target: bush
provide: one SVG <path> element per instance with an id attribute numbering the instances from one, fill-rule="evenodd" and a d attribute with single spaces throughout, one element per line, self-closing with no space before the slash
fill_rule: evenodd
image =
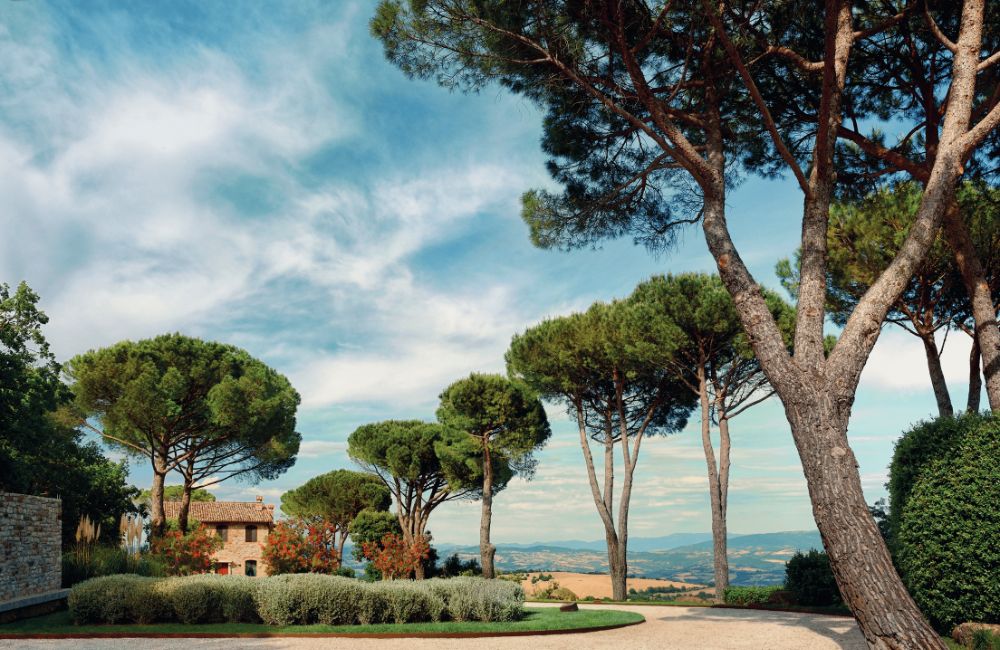
<path id="1" fill-rule="evenodd" d="M 895 546 L 897 562 L 904 581 L 914 599 L 937 630 L 947 632 L 957 624 L 967 621 L 1000 623 L 1000 522 L 1000 483 L 997 479 L 1000 462 L 1000 417 L 965 415 L 955 418 L 944 418 L 918 427 L 905 435 L 900 447 L 912 436 L 922 441 L 927 430 L 948 429 L 953 439 L 948 447 L 935 446 L 942 456 L 925 461 L 921 470 L 914 476 L 911 489 L 904 499 Z M 894 457 L 892 472 L 902 471 Z"/>
<path id="2" fill-rule="evenodd" d="M 72 617 L 77 624 L 94 623 L 113 624 L 129 620 L 129 594 L 151 579 L 133 575 L 115 575 L 93 578 L 82 582 L 73 587 L 68 598 L 68 605 Z"/>
<path id="3" fill-rule="evenodd" d="M 842 604 L 842 598 L 831 569 L 828 555 L 824 552 L 813 549 L 806 553 L 796 552 L 786 564 L 786 574 L 785 589 L 789 592 L 795 604 L 809 606 L 830 606 Z"/>
<path id="4" fill-rule="evenodd" d="M 70 587 L 85 580 L 95 577 L 124 574 L 161 577 L 166 575 L 166 565 L 158 558 L 145 554 L 131 554 L 121 547 L 102 545 L 82 545 L 63 554 L 61 559 L 62 569 L 62 587 Z"/>
<path id="5" fill-rule="evenodd" d="M 162 560 L 169 575 L 178 575 L 182 576 L 209 572 L 213 565 L 212 556 L 224 545 L 222 539 L 200 524 L 185 535 L 178 530 L 167 530 L 162 537 L 152 540 L 151 553 Z"/>
<path id="6" fill-rule="evenodd" d="M 964 436 L 964 430 L 988 418 L 977 414 L 969 414 L 957 417 L 943 417 L 918 424 L 902 435 L 895 445 L 893 456 L 889 469 L 888 491 L 890 508 L 888 514 L 888 526 L 890 545 L 894 545 L 900 526 L 902 513 L 918 476 L 927 465 L 935 460 L 953 456 L 955 448 Z"/>
<path id="7" fill-rule="evenodd" d="M 176 620 L 188 625 L 219 621 L 236 622 L 263 622 L 272 625 L 310 624 L 315 623 L 338 625 L 435 621 L 450 619 L 464 621 L 511 621 L 519 619 L 523 612 L 524 593 L 520 586 L 514 583 L 473 578 L 436 579 L 418 582 L 396 581 L 373 584 L 342 577 L 316 574 L 290 574 L 260 578 L 208 575 L 166 578 L 149 578 L 131 575 L 106 576 L 85 581 L 73 587 L 69 599 L 71 615 L 76 623 L 150 623 Z"/>
<path id="8" fill-rule="evenodd" d="M 772 594 L 782 589 L 780 585 L 774 586 L 730 586 L 725 589 L 723 599 L 726 604 L 740 605 L 744 606 L 748 605 L 767 604 Z"/>

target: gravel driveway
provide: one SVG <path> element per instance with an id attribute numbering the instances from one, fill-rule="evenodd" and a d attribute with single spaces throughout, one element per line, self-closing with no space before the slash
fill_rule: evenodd
<path id="1" fill-rule="evenodd" d="M 568 648 L 575 650 L 602 648 L 705 650 L 744 649 L 771 650 L 812 650 L 835 649 L 866 650 L 867 646 L 853 619 L 818 615 L 725 609 L 613 605 L 588 607 L 604 607 L 639 612 L 646 617 L 647 623 L 603 632 L 527 637 L 468 639 L 394 639 L 380 640 L 331 638 L 217 639 L 138 639 L 0 640 L 0 648 L 28 648 L 41 650 L 154 649 L 186 650 L 193 649 L 266 648 L 315 649 L 338 648 L 367 649 L 400 648 L 419 650 L 458 650 L 472 647 L 505 650 Z"/>

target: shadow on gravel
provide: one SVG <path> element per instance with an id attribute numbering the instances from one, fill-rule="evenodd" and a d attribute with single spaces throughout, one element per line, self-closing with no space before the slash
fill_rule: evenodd
<path id="1" fill-rule="evenodd" d="M 853 618 L 801 613 L 775 612 L 763 610 L 724 609 L 718 608 L 702 608 L 680 616 L 654 617 L 666 622 L 689 621 L 708 621 L 721 623 L 743 621 L 765 621 L 773 624 L 809 630 L 831 640 L 844 650 L 867 650 L 867 646 Z M 648 615 L 647 618 L 655 618 Z"/>

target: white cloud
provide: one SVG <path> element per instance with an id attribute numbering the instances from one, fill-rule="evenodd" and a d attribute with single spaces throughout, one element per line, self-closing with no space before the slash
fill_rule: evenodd
<path id="1" fill-rule="evenodd" d="M 333 454 L 337 454 L 346 450 L 346 442 L 338 441 L 312 440 L 304 440 L 300 445 L 298 457 L 301 459 L 306 458 L 321 458 Z"/>
<path id="2" fill-rule="evenodd" d="M 887 325 L 882 332 L 864 369 L 859 392 L 869 388 L 912 392 L 925 391 L 930 393 L 931 387 L 924 348 L 920 339 L 894 326 Z M 941 359 L 942 368 L 947 382 L 951 384 L 965 384 L 968 380 L 971 339 L 961 332 L 950 332 Z M 942 334 L 938 339 L 939 348 L 943 338 Z"/>

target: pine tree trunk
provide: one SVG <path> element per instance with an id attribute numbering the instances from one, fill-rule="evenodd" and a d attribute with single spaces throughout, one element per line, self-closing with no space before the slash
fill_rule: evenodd
<path id="1" fill-rule="evenodd" d="M 178 525 L 182 534 L 186 534 L 188 530 L 188 524 L 192 487 L 190 483 L 185 481 L 183 489 L 178 514 Z"/>
<path id="2" fill-rule="evenodd" d="M 165 531 L 164 496 L 164 487 L 166 472 L 166 462 L 161 458 L 158 457 L 153 459 L 153 480 L 150 493 L 150 501 L 151 537 L 156 538 L 162 537 Z"/>
<path id="3" fill-rule="evenodd" d="M 965 223 L 961 217 L 957 203 L 954 199 L 944 213 L 944 231 L 948 242 L 955 254 L 955 258 L 971 301 L 976 335 L 979 345 L 990 408 L 993 412 L 1000 412 L 1000 330 L 997 323 L 996 310 L 987 279 Z"/>
<path id="4" fill-rule="evenodd" d="M 720 479 L 714 450 L 711 439 L 711 424 L 708 391 L 704 365 L 700 365 L 698 370 L 699 388 L 699 399 L 701 410 L 701 434 L 704 454 L 707 466 L 712 524 L 713 548 L 713 559 L 716 599 L 717 602 L 722 602 L 725 588 L 728 584 L 728 564 L 726 544 L 726 527 L 724 519 Z"/>
<path id="5" fill-rule="evenodd" d="M 970 353 L 969 372 L 969 385 L 966 410 L 967 413 L 975 413 L 979 412 L 980 408 L 982 385 L 982 376 L 980 370 L 980 362 L 981 356 L 977 337 L 973 336 L 973 345 Z"/>
<path id="6" fill-rule="evenodd" d="M 621 543 L 616 534 L 612 531 L 606 531 L 606 537 L 608 550 L 609 570 L 612 586 L 612 599 L 618 601 L 625 601 L 627 597 L 627 560 L 625 554 L 625 545 Z"/>
<path id="7" fill-rule="evenodd" d="M 716 533 L 716 526 L 713 515 L 713 531 L 715 560 L 714 567 L 714 575 L 716 583 L 716 599 L 723 603 L 725 591 L 729 586 L 729 577 L 727 525 L 728 485 L 730 464 L 729 460 L 731 443 L 729 432 L 729 419 L 723 415 L 719 417 L 720 443 L 719 492 L 720 511 L 719 515 L 718 532 Z"/>
<path id="8" fill-rule="evenodd" d="M 920 337 L 923 343 L 930 377 L 940 416 L 953 416 L 954 412 L 940 360 L 938 349 L 935 341 L 933 332 L 929 333 L 921 333 Z"/>
<path id="9" fill-rule="evenodd" d="M 846 432 L 850 405 L 844 403 L 842 412 L 832 391 L 802 383 L 796 394 L 782 397 L 802 463 L 813 507 L 813 512 L 838 585 L 848 607 L 852 610 L 870 647 L 878 650 L 924 648 L 944 649 L 943 642 L 927 622 L 902 584 L 864 498 L 856 459 L 848 444 Z"/>
<path id="10" fill-rule="evenodd" d="M 483 452 L 484 463 L 482 505 L 480 532 L 480 546 L 482 574 L 483 578 L 491 579 L 495 578 L 494 558 L 496 549 L 490 542 L 490 534 L 492 511 L 492 490 L 493 476 L 489 446 L 484 439 Z"/>

